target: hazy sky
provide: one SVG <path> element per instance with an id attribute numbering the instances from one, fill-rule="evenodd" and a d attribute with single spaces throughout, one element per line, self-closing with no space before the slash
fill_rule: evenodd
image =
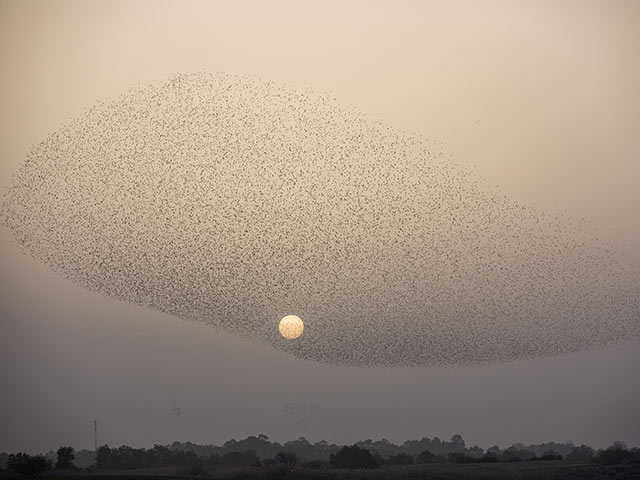
<path id="1" fill-rule="evenodd" d="M 640 260 L 640 146 L 636 137 L 640 127 L 640 8 L 636 2 L 500 2 L 285 2 L 37 2 L 0 0 L 0 193 L 31 147 L 98 100 L 113 97 L 134 84 L 156 80 L 177 72 L 218 71 L 251 75 L 298 87 L 331 92 L 340 102 L 380 116 L 393 126 L 438 140 L 456 161 L 470 165 L 507 195 L 540 209 L 583 217 L 632 261 Z M 571 439 L 601 447 L 617 439 L 640 444 L 640 374 L 640 345 L 635 343 L 567 356 L 481 368 L 385 369 L 339 368 L 298 360 L 259 344 L 243 341 L 207 328 L 93 294 L 62 280 L 18 250 L 1 229 L 0 322 L 0 451 L 45 450 L 67 443 L 79 448 L 93 446 L 93 419 L 100 421 L 100 443 L 146 446 L 178 440 L 215 443 L 262 432 L 279 441 L 302 437 L 340 442 L 385 437 L 393 441 L 460 433 L 469 444 L 489 445 Z M 303 427 L 284 405 L 317 406 Z"/>

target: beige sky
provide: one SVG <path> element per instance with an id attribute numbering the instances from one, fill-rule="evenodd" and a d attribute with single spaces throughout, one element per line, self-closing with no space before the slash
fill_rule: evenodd
<path id="1" fill-rule="evenodd" d="M 250 75 L 294 86 L 332 92 L 339 102 L 381 117 L 394 126 L 442 142 L 454 161 L 476 166 L 477 172 L 512 198 L 539 208 L 583 217 L 636 261 L 640 256 L 640 3 L 633 1 L 354 1 L 282 2 L 50 1 L 0 0 L 0 194 L 30 147 L 100 99 L 112 98 L 135 84 L 158 80 L 176 72 L 215 71 Z M 300 434 L 335 441 L 352 441 L 369 436 L 395 439 L 417 437 L 415 415 L 424 414 L 423 435 L 450 437 L 454 432 L 480 444 L 573 439 L 602 444 L 619 438 L 638 443 L 639 420 L 628 421 L 640 398 L 637 379 L 629 383 L 628 359 L 638 359 L 638 345 L 622 351 L 588 352 L 577 357 L 483 370 L 360 372 L 298 363 L 269 350 L 242 343 L 207 330 L 90 294 L 51 276 L 45 268 L 21 255 L 1 230 L 0 257 L 3 312 L 0 384 L 15 382 L 14 397 L 0 401 L 0 423 L 16 434 L 14 444 L 0 444 L 0 449 L 56 447 L 62 441 L 87 447 L 84 429 L 97 415 L 104 419 L 106 440 L 112 444 L 176 440 L 217 441 L 262 430 L 284 440 Z M 283 370 L 298 382 L 294 387 L 275 379 L 279 392 L 256 392 L 247 387 L 229 387 L 228 398 L 212 400 L 210 386 L 183 384 L 184 370 L 207 374 L 201 362 L 238 362 L 238 375 L 257 382 L 267 377 L 264 365 Z M 279 403 L 293 400 L 319 404 L 326 428 L 304 433 L 278 423 Z M 38 386 L 22 388 L 6 366 L 20 364 L 50 387 L 59 366 L 71 369 L 63 389 L 43 389 L 52 403 L 46 408 L 26 398 L 38 398 Z M 408 392 L 404 413 L 373 428 L 370 419 L 388 415 L 384 393 L 365 410 L 360 402 L 380 394 L 373 385 Z M 202 420 L 208 408 L 236 407 L 258 414 L 240 419 L 233 416 L 211 436 L 212 425 Z M 160 420 L 176 401 L 182 405 L 189 426 L 165 427 Z M 124 359 L 111 368 L 113 348 L 121 352 L 120 359 L 144 357 L 131 371 Z M 512 405 L 520 425 L 502 424 L 504 407 Z M 28 416 L 39 422 L 25 428 L 16 420 Z M 92 356 L 87 364 L 79 366 L 72 354 Z M 27 305 L 32 297 L 48 301 L 47 307 Z M 478 398 L 483 407 L 468 406 L 462 398 Z M 249 399 L 263 394 L 262 411 Z M 132 371 L 148 379 L 141 388 Z M 218 366 L 210 374 L 217 379 L 225 374 Z M 338 388 L 348 398 L 330 396 Z M 101 381 L 84 379 L 101 373 Z M 58 424 L 55 417 L 75 419 Z M 534 394 L 540 403 L 526 404 Z M 39 354 L 28 354 L 35 344 Z"/>
<path id="2" fill-rule="evenodd" d="M 613 227 L 628 242 L 640 243 L 640 160 L 640 88 L 640 7 L 637 2 L 568 1 L 338 2 L 135 2 L 67 1 L 42 2 L 0 1 L 0 58 L 4 69 L 0 83 L 1 188 L 31 146 L 97 100 L 112 97 L 136 83 L 157 80 L 175 72 L 212 71 L 247 74 L 304 88 L 332 92 L 338 100 L 379 116 L 396 126 L 443 142 L 455 161 L 477 165 L 479 173 L 513 197 L 545 209 L 562 209 L 586 217 L 607 231 Z"/>

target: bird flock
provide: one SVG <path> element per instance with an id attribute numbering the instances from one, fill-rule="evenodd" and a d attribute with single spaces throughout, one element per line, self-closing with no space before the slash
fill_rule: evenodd
<path id="1" fill-rule="evenodd" d="M 158 83 L 136 86 L 116 99 L 100 102 L 32 148 L 5 195 L 0 216 L 17 244 L 66 279 L 97 293 L 209 325 L 216 329 L 273 346 L 298 358 L 338 365 L 398 366 L 477 365 L 557 355 L 640 338 L 640 284 L 637 270 L 627 268 L 615 249 L 598 239 L 588 225 L 562 214 L 553 215 L 522 205 L 488 187 L 476 173 L 453 163 L 438 144 L 397 130 L 383 121 L 339 104 L 332 96 L 294 89 L 254 78 L 222 74 L 178 74 Z M 278 320 L 289 313 L 300 316 L 306 325 L 303 336 L 286 341 L 277 331 Z"/>

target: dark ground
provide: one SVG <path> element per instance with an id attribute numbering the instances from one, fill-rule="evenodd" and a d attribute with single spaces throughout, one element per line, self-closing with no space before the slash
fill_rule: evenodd
<path id="1" fill-rule="evenodd" d="M 483 464 L 442 464 L 399 466 L 387 466 L 376 469 L 362 470 L 352 470 L 330 469 L 313 470 L 298 467 L 289 469 L 281 466 L 254 468 L 236 468 L 207 474 L 193 475 L 186 471 L 166 470 L 123 472 L 117 474 L 77 472 L 45 474 L 39 478 L 54 480 L 70 479 L 75 480 L 129 480 L 214 479 L 233 480 L 367 480 L 520 480 L 640 480 L 640 464 L 613 465 L 607 466 L 588 464 L 574 464 L 566 462 L 536 462 L 526 462 Z M 3 471 L 0 475 L 2 479 L 20 478 Z"/>

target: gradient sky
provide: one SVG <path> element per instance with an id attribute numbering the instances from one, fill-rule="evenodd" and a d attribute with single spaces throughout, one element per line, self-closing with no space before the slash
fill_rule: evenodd
<path id="1" fill-rule="evenodd" d="M 294 2 L 40 2 L 0 0 L 0 194 L 31 146 L 100 99 L 113 97 L 134 84 L 156 80 L 176 72 L 213 71 L 247 74 L 297 87 L 331 92 L 341 102 L 381 117 L 396 127 L 440 141 L 456 161 L 472 166 L 506 195 L 538 209 L 584 217 L 602 237 L 616 245 L 629 261 L 640 261 L 640 146 L 636 137 L 640 127 L 640 6 L 635 2 L 562 1 L 558 2 L 318 2 L 304 6 Z M 178 440 L 215 443 L 262 432 L 279 441 L 303 437 L 340 442 L 383 437 L 396 442 L 424 436 L 446 438 L 460 432 L 468 443 L 482 446 L 569 440 L 601 447 L 617 439 L 640 445 L 640 374 L 640 343 L 542 360 L 473 368 L 391 369 L 339 368 L 298 360 L 264 346 L 87 292 L 58 277 L 20 252 L 0 229 L 0 425 L 0 451 L 45 450 L 69 443 L 77 448 L 93 447 L 93 419 L 100 421 L 100 444 L 146 446 Z M 284 405 L 318 406 L 301 428 Z"/>

